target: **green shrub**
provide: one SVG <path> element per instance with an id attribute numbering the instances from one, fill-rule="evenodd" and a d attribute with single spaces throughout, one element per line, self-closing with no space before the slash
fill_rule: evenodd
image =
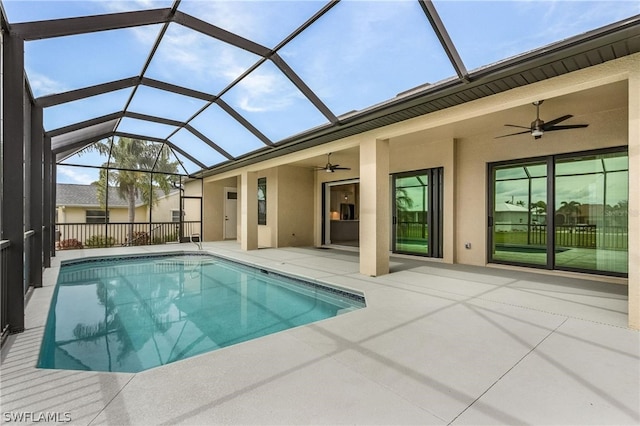
<path id="1" fill-rule="evenodd" d="M 132 241 L 131 239 L 130 245 L 137 246 L 145 245 L 149 245 L 150 241 L 150 238 L 148 233 L 143 231 L 135 231 L 132 236 Z"/>
<path id="2" fill-rule="evenodd" d="M 115 245 L 115 237 L 106 237 L 102 235 L 93 235 L 85 241 L 85 246 L 93 248 L 98 248 L 111 247 Z"/>
<path id="3" fill-rule="evenodd" d="M 177 241 L 177 233 L 172 233 L 167 235 L 159 236 L 154 236 L 153 239 L 152 243 L 155 244 L 164 244 L 168 242 L 173 242 Z"/>

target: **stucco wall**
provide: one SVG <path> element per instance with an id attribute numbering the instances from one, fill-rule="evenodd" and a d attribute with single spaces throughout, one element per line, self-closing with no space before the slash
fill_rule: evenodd
<path id="1" fill-rule="evenodd" d="M 239 190 L 236 176 L 226 179 L 210 182 L 205 182 L 203 188 L 203 239 L 206 241 L 218 241 L 222 240 L 224 236 L 223 232 L 224 220 L 224 188 L 235 188 Z M 237 217 L 237 222 L 239 225 L 239 217 Z"/>
<path id="2" fill-rule="evenodd" d="M 314 216 L 313 212 L 314 200 L 314 178 L 313 171 L 303 167 L 283 166 L 278 168 L 278 187 L 277 210 L 279 224 L 277 241 L 278 247 L 301 246 L 308 246 L 313 245 L 313 226 Z"/>
<path id="3" fill-rule="evenodd" d="M 64 208 L 58 207 L 58 223 L 86 223 L 86 210 L 100 210 L 100 207 L 85 207 L 65 206 Z M 115 208 L 111 207 L 109 210 L 109 222 L 128 222 L 128 212 L 127 208 Z M 146 216 L 146 207 L 140 207 L 136 209 L 136 221 L 141 222 L 148 220 Z"/>

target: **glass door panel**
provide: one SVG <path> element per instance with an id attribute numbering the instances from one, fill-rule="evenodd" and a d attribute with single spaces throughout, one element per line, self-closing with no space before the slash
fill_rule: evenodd
<path id="1" fill-rule="evenodd" d="M 610 153 L 557 159 L 555 170 L 555 214 L 556 268 L 572 270 L 588 270 L 626 274 L 628 269 L 628 157 L 626 152 Z"/>
<path id="2" fill-rule="evenodd" d="M 429 184 L 428 173 L 409 176 L 395 176 L 394 181 L 395 200 L 394 205 L 394 247 L 393 252 L 412 254 L 428 255 L 429 251 L 428 237 L 429 233 L 428 219 L 429 207 L 429 197 L 428 188 Z"/>
<path id="3" fill-rule="evenodd" d="M 356 180 L 337 183 L 328 183 L 325 192 L 325 227 L 326 231 L 325 238 L 325 244 L 330 244 L 355 247 L 359 247 L 359 201 L 360 197 L 359 188 L 359 182 Z"/>
<path id="4" fill-rule="evenodd" d="M 547 265 L 547 165 L 546 161 L 495 166 L 492 170 L 493 182 L 493 197 L 491 237 L 491 260 L 500 262 L 522 264 Z"/>

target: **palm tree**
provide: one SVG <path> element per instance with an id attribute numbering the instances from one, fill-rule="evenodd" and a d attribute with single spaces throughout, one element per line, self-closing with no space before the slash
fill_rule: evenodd
<path id="1" fill-rule="evenodd" d="M 572 220 L 573 224 L 577 223 L 576 222 L 577 216 L 580 211 L 580 207 L 581 203 L 576 201 L 562 201 L 560 207 L 557 211 L 569 216 Z"/>
<path id="2" fill-rule="evenodd" d="M 106 141 L 100 141 L 85 149 L 89 151 L 97 151 L 101 154 L 109 157 L 107 162 L 100 171 L 99 180 L 94 183 L 98 186 L 97 193 L 101 207 L 105 208 L 107 192 L 109 188 L 115 187 L 120 197 L 128 202 L 128 241 L 133 241 L 133 224 L 135 220 L 136 201 L 140 198 L 149 208 L 157 203 L 157 195 L 156 190 L 161 189 L 165 195 L 169 193 L 176 176 L 161 173 L 176 173 L 178 163 L 171 160 L 171 152 L 167 145 L 161 145 L 152 143 L 143 140 L 120 137 L 115 144 L 112 137 Z M 149 171 L 156 171 L 152 176 Z"/>
<path id="3" fill-rule="evenodd" d="M 398 236 L 405 236 L 408 230 L 406 221 L 410 219 L 407 217 L 407 213 L 413 206 L 413 199 L 409 195 L 405 188 L 396 188 L 395 199 L 396 203 L 397 219 L 398 229 L 397 227 Z"/>

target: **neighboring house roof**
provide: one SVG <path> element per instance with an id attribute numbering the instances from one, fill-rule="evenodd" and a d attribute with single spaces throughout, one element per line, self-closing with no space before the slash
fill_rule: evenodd
<path id="1" fill-rule="evenodd" d="M 505 202 L 503 203 L 497 204 L 496 207 L 495 211 L 498 212 L 521 212 L 528 213 L 528 209 L 522 206 Z"/>
<path id="2" fill-rule="evenodd" d="M 56 184 L 56 206 L 69 206 L 92 207 L 100 207 L 97 194 L 98 187 L 94 185 L 66 184 Z M 128 207 L 128 201 L 120 197 L 116 188 L 110 187 L 108 193 L 109 193 L 108 202 L 109 207 Z M 145 204 L 140 197 L 136 197 L 136 208 Z M 156 195 L 159 197 L 166 196 L 162 190 L 157 190 Z M 175 192 L 173 189 L 170 193 Z"/>

